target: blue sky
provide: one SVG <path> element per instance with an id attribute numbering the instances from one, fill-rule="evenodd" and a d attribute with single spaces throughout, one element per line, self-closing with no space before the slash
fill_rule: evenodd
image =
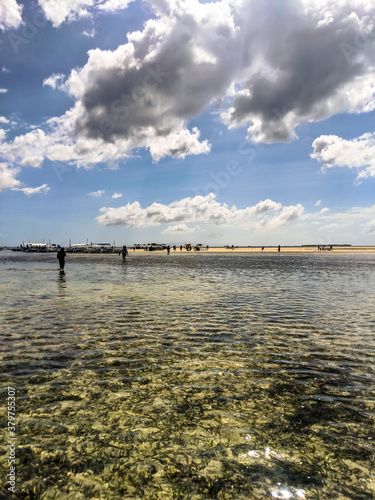
<path id="1" fill-rule="evenodd" d="M 63 244 L 101 241 L 127 244 L 151 242 L 253 245 L 349 243 L 363 245 L 375 243 L 375 90 L 374 83 L 375 51 L 375 5 L 369 0 L 334 2 L 305 0 L 287 1 L 223 0 L 211 3 L 194 0 L 73 0 L 69 2 L 3 0 L 0 6 L 0 203 L 1 214 L 0 245 L 45 241 Z"/>

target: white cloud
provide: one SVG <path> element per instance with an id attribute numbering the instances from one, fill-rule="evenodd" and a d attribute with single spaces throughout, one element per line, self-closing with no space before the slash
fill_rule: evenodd
<path id="1" fill-rule="evenodd" d="M 5 73 L 10 73 L 10 71 L 4 66 L 2 66 L 1 71 Z"/>
<path id="2" fill-rule="evenodd" d="M 375 133 L 368 133 L 352 140 L 346 140 L 334 135 L 322 135 L 313 142 L 314 152 L 311 157 L 319 161 L 324 169 L 339 167 L 345 167 L 357 170 L 357 180 L 375 176 Z"/>
<path id="3" fill-rule="evenodd" d="M 89 31 L 90 30 L 84 30 L 82 33 L 82 35 L 86 36 L 88 38 L 94 38 L 96 34 L 96 31 L 93 27 L 93 29 Z"/>
<path id="4" fill-rule="evenodd" d="M 322 201 L 323 200 L 318 200 L 315 204 L 315 206 L 320 206 Z"/>
<path id="5" fill-rule="evenodd" d="M 81 17 L 85 17 L 89 16 L 88 7 L 93 5 L 94 1 L 92 0 L 77 0 L 62 2 L 58 0 L 39 0 L 40 5 L 44 11 L 46 18 L 51 21 L 54 27 L 57 27 L 65 21 L 72 21 Z"/>
<path id="6" fill-rule="evenodd" d="M 41 129 L 37 128 L 24 135 L 17 136 L 13 141 L 8 142 L 0 142 L 0 156 L 9 163 L 25 166 L 41 167 L 44 160 L 46 158 L 52 161 L 58 161 L 69 164 L 73 163 L 78 167 L 88 168 L 97 163 L 106 163 L 110 167 L 114 167 L 118 157 L 126 157 L 126 150 L 122 151 L 116 145 L 93 139 L 78 138 L 75 142 L 71 138 L 71 132 L 68 120 L 65 124 L 62 120 L 56 119 L 50 121 L 50 130 L 48 134 Z M 0 136 L 0 139 L 5 138 Z"/>
<path id="7" fill-rule="evenodd" d="M 8 89 L 4 88 L 0 88 L 0 94 L 4 94 L 8 92 Z"/>
<path id="8" fill-rule="evenodd" d="M 254 208 L 254 214 L 256 215 L 260 215 L 264 213 L 264 212 L 273 211 L 277 211 L 281 209 L 282 208 L 282 204 L 281 203 L 277 203 L 269 199 L 259 202 Z"/>
<path id="9" fill-rule="evenodd" d="M 100 10 L 111 12 L 118 10 L 125 9 L 132 0 L 63 0 L 39 0 L 40 5 L 44 11 L 46 18 L 51 21 L 54 27 L 58 27 L 64 22 L 70 22 L 85 17 L 90 17 L 93 12 Z"/>
<path id="10" fill-rule="evenodd" d="M 40 186 L 35 188 L 28 187 L 20 188 L 12 188 L 13 191 L 20 191 L 29 196 L 33 194 L 45 193 L 49 191 L 50 189 L 47 184 L 44 184 Z"/>
<path id="11" fill-rule="evenodd" d="M 0 191 L 2 191 L 9 188 L 13 188 L 18 187 L 21 183 L 16 177 L 19 173 L 21 169 L 11 167 L 5 163 L 0 163 Z"/>
<path id="12" fill-rule="evenodd" d="M 330 211 L 329 210 L 326 206 L 325 208 L 322 208 L 319 213 L 321 215 L 326 213 Z"/>
<path id="13" fill-rule="evenodd" d="M 88 196 L 96 197 L 100 197 L 105 194 L 105 190 L 99 190 L 94 192 L 88 193 Z"/>
<path id="14" fill-rule="evenodd" d="M 214 194 L 199 196 L 178 200 L 170 204 L 155 203 L 143 208 L 139 202 L 129 203 L 123 207 L 115 208 L 104 207 L 100 209 L 101 214 L 96 218 L 99 223 L 106 226 L 119 225 L 131 228 L 145 228 L 146 234 L 153 233 L 155 238 L 163 234 L 181 236 L 186 233 L 206 234 L 208 239 L 223 243 L 262 245 L 282 243 L 305 244 L 330 244 L 337 243 L 362 244 L 371 243 L 371 238 L 375 231 L 375 204 L 371 207 L 355 207 L 342 212 L 326 207 L 314 213 L 305 212 L 301 204 L 283 207 L 279 204 L 270 200 L 240 209 L 234 206 L 230 207 L 224 203 L 219 203 Z M 268 206 L 270 210 L 261 212 L 260 206 Z"/>
<path id="15" fill-rule="evenodd" d="M 254 206 L 238 209 L 234 205 L 230 208 L 225 203 L 221 204 L 216 199 L 216 194 L 210 193 L 210 195 L 190 197 L 178 200 L 168 205 L 164 205 L 156 202 L 144 209 L 137 201 L 118 208 L 110 208 L 104 207 L 99 210 L 102 214 L 96 218 L 101 225 L 123 225 L 129 227 L 145 227 L 158 226 L 162 224 L 177 223 L 173 227 L 177 229 L 189 223 L 198 223 L 220 225 L 235 225 L 239 227 L 245 226 L 252 220 L 257 220 L 266 212 L 279 212 L 282 205 L 271 200 L 263 201 Z M 279 226 L 299 217 L 303 212 L 303 208 L 300 204 L 295 207 L 283 207 L 282 212 L 269 220 L 268 225 Z"/>
<path id="16" fill-rule="evenodd" d="M 371 234 L 375 234 L 375 216 L 374 219 L 368 223 L 365 227 L 365 229 L 366 233 Z"/>
<path id="17" fill-rule="evenodd" d="M 195 232 L 200 231 L 200 226 L 190 227 L 189 227 L 184 223 L 180 224 L 174 225 L 173 226 L 169 226 L 164 230 L 162 232 L 163 234 L 178 233 L 191 233 Z"/>
<path id="18" fill-rule="evenodd" d="M 0 124 L 8 124 L 11 122 L 8 119 L 3 116 L 0 116 Z"/>
<path id="19" fill-rule="evenodd" d="M 101 10 L 108 12 L 113 12 L 117 10 L 127 9 L 128 5 L 134 0 L 105 0 L 107 1 L 103 1 L 97 5 L 98 9 Z"/>
<path id="20" fill-rule="evenodd" d="M 10 189 L 14 191 L 20 191 L 27 195 L 35 194 L 43 192 L 46 192 L 50 189 L 46 183 L 40 186 L 35 188 L 27 187 L 22 187 L 22 183 L 16 178 L 20 172 L 20 168 L 16 168 L 12 167 L 5 163 L 0 163 L 0 192 L 6 189 Z"/>
<path id="21" fill-rule="evenodd" d="M 122 194 L 120 193 L 115 192 L 112 196 L 113 199 L 121 198 L 122 196 Z"/>
<path id="22" fill-rule="evenodd" d="M 295 206 L 289 206 L 282 209 L 281 213 L 275 216 L 271 217 L 265 216 L 257 225 L 257 229 L 274 229 L 278 227 L 282 226 L 297 219 L 301 218 L 304 212 L 304 208 L 300 203 Z"/>
<path id="23" fill-rule="evenodd" d="M 373 233 L 375 229 L 375 205 L 368 207 L 354 207 L 344 212 L 336 212 L 327 208 L 323 209 L 317 213 L 313 214 L 306 214 L 304 219 L 311 229 L 311 223 L 315 224 L 322 235 L 330 235 L 329 239 L 331 243 L 351 243 L 352 238 L 356 238 L 360 243 L 369 234 Z M 339 241 L 342 237 L 347 237 L 347 241 Z M 322 241 L 322 243 L 328 243 L 328 241 Z"/>
<path id="24" fill-rule="evenodd" d="M 54 74 L 49 77 L 43 80 L 43 87 L 45 86 L 49 86 L 53 89 L 59 88 L 65 76 L 64 74 Z"/>
<path id="25" fill-rule="evenodd" d="M 18 4 L 16 0 L 1 0 L 0 7 L 0 30 L 5 31 L 5 30 L 16 29 L 22 24 L 22 6 Z"/>
<path id="26" fill-rule="evenodd" d="M 37 129 L 24 135 L 18 136 L 10 143 L 2 142 L 0 140 L 0 153 L 2 157 L 6 159 L 8 163 L 17 164 L 24 166 L 39 167 L 42 165 L 45 156 L 47 156 L 47 151 L 50 145 L 50 139 L 41 129 Z"/>

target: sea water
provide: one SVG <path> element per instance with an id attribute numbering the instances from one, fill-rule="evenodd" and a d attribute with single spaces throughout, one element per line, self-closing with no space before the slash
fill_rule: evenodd
<path id="1" fill-rule="evenodd" d="M 132 253 L 124 264 L 118 254 L 67 254 L 65 275 L 59 272 L 56 254 L 29 254 L 1 251 L 1 354 L 2 434 L 1 493 L 7 495 L 8 452 L 7 387 L 15 388 L 16 414 L 16 490 L 18 498 L 177 499 L 275 499 L 372 499 L 375 495 L 374 469 L 375 295 L 375 255 L 350 253 L 272 254 L 157 253 Z"/>

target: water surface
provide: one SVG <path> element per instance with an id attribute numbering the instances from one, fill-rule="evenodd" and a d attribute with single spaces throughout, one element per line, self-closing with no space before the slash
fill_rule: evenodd
<path id="1" fill-rule="evenodd" d="M 1 364 L 0 380 L 4 399 L 8 384 L 17 389 L 17 491 L 19 498 L 265 499 L 269 498 L 372 499 L 375 495 L 373 443 L 375 438 L 374 420 L 375 342 L 375 255 L 334 254 L 182 254 L 178 252 L 170 254 L 130 254 L 125 265 L 118 255 L 67 255 L 66 273 L 60 275 L 55 254 L 28 254 L 0 251 L 2 303 Z M 5 478 L 7 449 L 2 445 L 1 476 Z M 5 416 L 3 412 L 1 435 L 7 439 Z"/>

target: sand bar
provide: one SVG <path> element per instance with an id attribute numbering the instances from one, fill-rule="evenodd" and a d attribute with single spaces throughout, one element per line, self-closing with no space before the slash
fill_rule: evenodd
<path id="1" fill-rule="evenodd" d="M 318 251 L 318 246 L 309 247 L 287 246 L 281 246 L 280 253 L 317 253 L 321 254 L 328 253 L 326 254 L 341 253 L 375 253 L 375 246 L 335 246 L 330 250 L 324 250 Z M 209 247 L 209 250 L 205 247 L 198 251 L 193 250 L 187 251 L 184 247 L 181 252 L 178 246 L 175 252 L 172 247 L 169 253 L 186 253 L 193 254 L 216 253 L 230 254 L 239 253 L 278 253 L 278 247 L 264 247 L 263 252 L 261 247 L 242 247 L 238 246 L 233 249 L 224 247 Z M 135 253 L 149 253 L 154 254 L 167 253 L 167 250 L 146 251 L 143 249 L 136 249 Z M 128 247 L 130 255 L 135 252 L 133 249 Z"/>

